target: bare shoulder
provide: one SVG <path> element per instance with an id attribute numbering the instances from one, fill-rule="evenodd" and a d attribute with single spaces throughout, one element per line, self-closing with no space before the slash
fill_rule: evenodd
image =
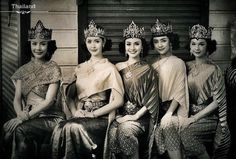
<path id="1" fill-rule="evenodd" d="M 119 71 L 125 68 L 126 66 L 127 68 L 127 66 L 126 62 L 120 62 L 115 65 L 118 70 Z"/>

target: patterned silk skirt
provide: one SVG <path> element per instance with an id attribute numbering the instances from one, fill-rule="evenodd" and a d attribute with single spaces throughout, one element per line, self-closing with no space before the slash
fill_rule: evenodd
<path id="1" fill-rule="evenodd" d="M 187 156 L 196 156 L 200 155 L 206 150 L 208 151 L 211 156 L 213 152 L 213 143 L 216 132 L 217 126 L 217 117 L 213 115 L 205 118 L 203 118 L 194 123 L 193 123 L 187 128 L 181 132 L 181 138 L 184 149 L 185 152 Z"/>
<path id="2" fill-rule="evenodd" d="M 57 159 L 61 158 L 66 159 L 87 158 L 91 158 L 96 154 L 100 154 L 102 155 L 106 131 L 108 124 L 107 118 L 100 117 L 100 118 L 93 119 L 89 118 L 73 118 L 69 120 L 61 122 L 54 130 L 52 138 L 52 155 L 53 159 Z"/>
<path id="3" fill-rule="evenodd" d="M 164 128 L 161 127 L 160 123 L 158 125 L 155 132 L 155 140 L 157 149 L 159 154 L 163 154 L 166 150 L 171 151 L 179 150 L 181 141 L 179 133 L 179 120 L 177 116 L 173 115 L 171 118 L 171 124 Z M 159 117 L 159 121 L 161 121 L 162 117 L 164 116 L 170 105 L 171 101 L 161 103 Z"/>
<path id="4" fill-rule="evenodd" d="M 148 117 L 147 119 L 143 119 L 135 121 L 127 121 L 123 123 L 119 123 L 116 121 L 114 121 L 110 127 L 109 132 L 109 147 L 112 153 L 116 154 L 120 154 L 120 153 L 127 156 L 131 156 L 135 153 L 138 148 L 139 150 L 139 143 L 141 142 L 142 138 L 145 138 L 145 134 L 147 137 L 147 134 L 149 122 Z M 142 147 L 145 147 L 145 145 L 142 145 Z M 143 141 L 142 144 L 145 144 Z"/>

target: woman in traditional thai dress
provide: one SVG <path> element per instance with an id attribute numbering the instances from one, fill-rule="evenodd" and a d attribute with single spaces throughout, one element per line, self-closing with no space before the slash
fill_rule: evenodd
<path id="1" fill-rule="evenodd" d="M 183 125 L 184 131 L 181 132 L 183 145 L 187 156 L 196 156 L 200 159 L 209 158 L 218 158 L 222 159 L 227 158 L 227 153 L 229 148 L 230 136 L 227 124 L 226 103 L 225 89 L 224 78 L 220 68 L 209 59 L 209 55 L 216 50 L 216 41 L 211 39 L 212 28 L 207 29 L 203 26 L 198 24 L 192 27 L 189 33 L 190 37 L 190 53 L 195 56 L 195 60 L 187 63 L 188 81 L 189 92 L 190 98 L 190 117 L 186 119 Z"/>
<path id="2" fill-rule="evenodd" d="M 132 21 L 128 28 L 124 30 L 123 34 L 124 40 L 120 45 L 120 52 L 124 53 L 128 56 L 128 60 L 124 62 L 117 63 L 116 66 L 120 73 L 123 80 L 125 91 L 125 102 L 124 106 L 119 108 L 117 112 L 116 120 L 112 124 L 109 131 L 109 146 L 112 153 L 122 158 L 137 159 L 142 158 L 139 153 L 139 144 L 142 143 L 142 147 L 148 147 L 148 143 L 146 140 L 150 139 L 150 137 L 156 123 L 159 107 L 159 100 L 157 82 L 157 77 L 155 71 L 145 62 L 140 58 L 147 54 L 147 44 L 144 38 L 144 28 L 140 28 Z M 144 152 L 145 148 L 140 151 Z"/>
<path id="3" fill-rule="evenodd" d="M 61 76 L 61 71 L 58 65 L 54 61 L 50 60 L 53 54 L 56 49 L 56 45 L 55 41 L 51 40 L 52 30 L 44 27 L 42 22 L 38 21 L 35 27 L 29 30 L 28 35 L 28 39 L 31 45 L 32 57 L 31 61 L 21 67 L 15 72 L 11 78 L 15 85 L 15 95 L 13 103 L 17 117 L 4 124 L 5 139 L 5 143 L 9 142 L 13 139 L 12 158 L 17 159 L 34 158 L 39 157 L 35 152 L 39 150 L 41 144 L 47 140 L 50 145 L 50 138 L 54 128 L 63 118 L 63 114 L 60 107 L 56 104 L 58 89 L 60 84 Z"/>
<path id="4" fill-rule="evenodd" d="M 159 93 L 161 102 L 160 107 L 159 124 L 156 130 L 155 137 L 158 150 L 159 153 L 162 154 L 167 150 L 169 157 L 173 159 L 178 159 L 182 158 L 180 145 L 181 145 L 180 137 L 179 133 L 180 129 L 180 124 L 183 118 L 188 117 L 188 96 L 187 79 L 185 63 L 180 59 L 173 55 L 172 54 L 172 49 L 178 49 L 178 35 L 173 33 L 171 25 L 162 23 L 157 19 L 156 23 L 155 23 L 151 29 L 152 34 L 151 45 L 160 56 L 152 65 L 154 69 L 155 69 L 159 76 Z"/>
<path id="5" fill-rule="evenodd" d="M 236 117 L 236 100 L 235 96 L 236 92 L 236 57 L 234 57 L 229 67 L 226 69 L 225 74 L 226 91 L 227 105 L 227 113 L 229 129 L 231 134 L 236 134 L 236 123 L 235 125 Z M 235 155 L 234 156 L 234 152 L 236 145 L 236 135 L 231 135 L 231 144 L 230 148 L 229 157 L 231 159 L 233 159 Z"/>
<path id="6" fill-rule="evenodd" d="M 92 57 L 87 61 L 78 65 L 75 69 L 75 73 L 74 74 L 76 78 L 75 83 L 75 90 L 73 93 L 73 87 L 67 89 L 68 91 L 66 101 L 71 112 L 72 118 L 61 123 L 55 128 L 52 139 L 53 152 L 52 157 L 55 159 L 59 158 L 68 159 L 87 158 L 85 159 L 94 158 L 103 158 L 102 155 L 106 132 L 112 119 L 112 113 L 114 116 L 115 109 L 123 105 L 123 95 L 124 93 L 122 80 L 115 66 L 109 62 L 106 58 L 103 57 L 103 50 L 107 47 L 104 29 L 101 27 L 96 25 L 92 19 L 89 24 L 87 29 L 84 32 L 86 47 Z"/>

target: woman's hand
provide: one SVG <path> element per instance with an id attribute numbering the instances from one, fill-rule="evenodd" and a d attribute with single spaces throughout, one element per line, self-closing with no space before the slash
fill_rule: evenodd
<path id="1" fill-rule="evenodd" d="M 85 111 L 80 109 L 79 109 L 74 113 L 74 117 L 83 118 L 85 117 Z"/>
<path id="2" fill-rule="evenodd" d="M 168 112 L 162 117 L 161 122 L 161 127 L 164 129 L 171 124 L 171 120 L 172 114 L 171 112 Z"/>
<path id="3" fill-rule="evenodd" d="M 134 115 L 125 115 L 125 116 L 118 118 L 115 120 L 119 123 L 122 123 L 128 121 L 133 121 L 137 120 L 136 116 Z"/>
<path id="4" fill-rule="evenodd" d="M 17 118 L 22 119 L 20 120 L 25 121 L 29 119 L 30 117 L 29 116 L 29 112 L 27 111 L 19 111 L 21 112 L 17 113 Z"/>
<path id="5" fill-rule="evenodd" d="M 189 125 L 197 121 L 196 120 L 194 117 L 189 117 L 191 118 L 185 118 L 185 120 L 183 120 L 182 124 L 181 122 L 181 129 L 183 130 L 188 127 L 189 127 Z"/>
<path id="6" fill-rule="evenodd" d="M 9 121 L 5 123 L 3 127 L 4 127 L 4 131 L 5 130 L 8 132 L 13 132 L 17 126 L 23 122 L 24 121 L 19 118 L 14 118 Z"/>
<path id="7" fill-rule="evenodd" d="M 95 116 L 93 112 L 85 112 L 85 117 L 90 118 L 95 118 Z"/>

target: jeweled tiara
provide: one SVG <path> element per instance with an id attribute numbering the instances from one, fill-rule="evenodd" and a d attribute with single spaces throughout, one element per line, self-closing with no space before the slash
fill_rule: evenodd
<path id="1" fill-rule="evenodd" d="M 100 37 L 104 37 L 105 36 L 105 32 L 104 29 L 97 27 L 97 26 L 93 20 L 91 20 L 88 26 L 89 27 L 85 29 L 84 32 L 85 39 L 88 37 L 98 37 L 96 36 Z"/>
<path id="2" fill-rule="evenodd" d="M 207 29 L 203 26 L 199 24 L 195 25 L 189 30 L 189 36 L 192 40 L 192 38 L 201 39 L 211 39 L 212 32 L 213 28 L 211 27 L 210 27 Z"/>
<path id="3" fill-rule="evenodd" d="M 167 24 L 169 25 L 167 25 L 163 23 L 162 23 L 157 19 L 155 24 L 151 27 L 151 31 L 153 35 L 153 36 L 157 36 L 166 35 L 169 33 L 172 33 L 172 25 Z"/>
<path id="4" fill-rule="evenodd" d="M 125 29 L 123 31 L 123 36 L 125 39 L 130 38 L 144 38 L 144 27 L 139 27 L 132 21 L 130 25 Z"/>
<path id="5" fill-rule="evenodd" d="M 39 38 L 39 39 L 47 41 L 50 41 L 52 36 L 52 29 L 48 29 L 44 27 L 42 22 L 39 20 L 36 25 L 35 27 L 31 28 L 28 32 L 28 39 L 29 41 L 32 40 Z"/>

